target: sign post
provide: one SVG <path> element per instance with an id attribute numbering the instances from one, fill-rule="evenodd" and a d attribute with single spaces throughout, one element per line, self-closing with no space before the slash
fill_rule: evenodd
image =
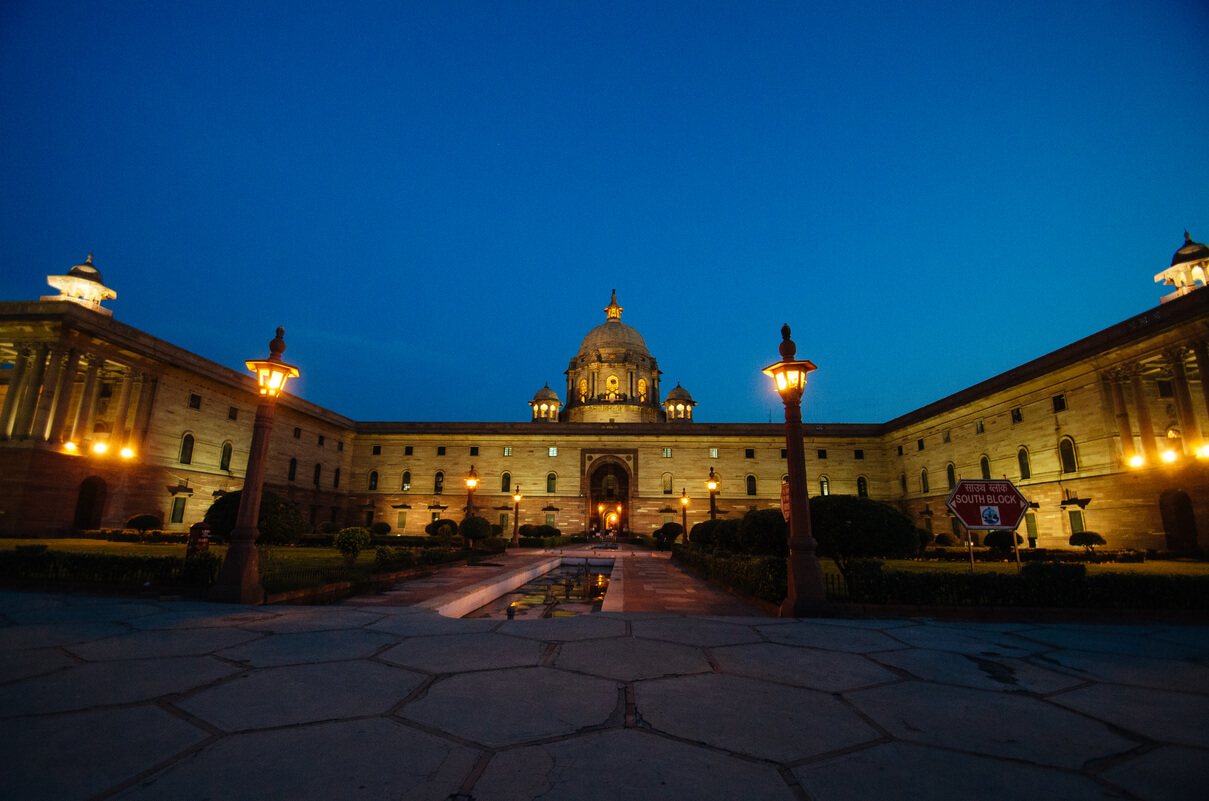
<path id="1" fill-rule="evenodd" d="M 945 504 L 968 530 L 1007 530 L 1012 532 L 1013 544 L 1015 544 L 1015 532 L 1030 504 L 1006 478 L 999 480 L 959 480 Z M 973 572 L 972 540 L 968 537 L 968 545 Z M 1017 548 L 1017 560 L 1019 565 L 1019 553 Z"/>

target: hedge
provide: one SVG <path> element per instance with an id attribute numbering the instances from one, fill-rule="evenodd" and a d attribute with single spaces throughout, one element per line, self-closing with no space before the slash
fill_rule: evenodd
<path id="1" fill-rule="evenodd" d="M 729 588 L 747 597 L 778 604 L 784 600 L 788 593 L 786 558 L 777 556 L 730 556 L 713 554 L 692 546 L 672 545 L 672 557 L 710 580 Z"/>
<path id="2" fill-rule="evenodd" d="M 45 546 L 33 545 L 0 552 L 0 579 L 35 580 L 165 587 L 169 586 L 203 588 L 213 583 L 222 560 L 214 554 L 202 553 L 187 561 L 182 557 L 133 556 L 110 554 L 76 553 L 50 550 Z"/>
<path id="3" fill-rule="evenodd" d="M 427 548 L 419 549 L 393 548 L 384 546 L 376 548 L 374 564 L 376 572 L 390 572 L 435 565 L 460 560 L 463 552 L 447 548 Z"/>

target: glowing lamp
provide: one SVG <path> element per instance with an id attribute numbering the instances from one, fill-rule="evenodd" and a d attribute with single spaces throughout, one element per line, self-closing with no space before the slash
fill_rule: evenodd
<path id="1" fill-rule="evenodd" d="M 94 453 L 99 454 L 105 454 L 108 450 L 108 444 L 100 441 L 93 444 L 92 449 Z"/>
<path id="2" fill-rule="evenodd" d="M 270 356 L 263 360 L 249 360 L 245 362 L 247 368 L 256 374 L 260 395 L 274 398 L 283 393 L 287 380 L 300 375 L 299 368 L 283 363 L 281 356 L 285 349 L 285 344 L 283 339 L 284 327 L 277 327 L 276 338 L 270 342 Z"/>
<path id="3" fill-rule="evenodd" d="M 1138 455 L 1135 455 L 1129 459 L 1129 464 L 1131 467 L 1138 468 L 1144 464 L 1144 460 L 1142 456 Z"/>
<path id="4" fill-rule="evenodd" d="M 1197 454 L 1201 458 L 1209 458 L 1209 444 L 1204 445 Z"/>
<path id="5" fill-rule="evenodd" d="M 683 506 L 688 506 L 689 500 L 686 493 L 686 489 L 682 489 L 682 496 L 680 500 Z"/>
<path id="6" fill-rule="evenodd" d="M 518 489 L 513 496 L 514 502 L 518 504 L 522 500 L 522 496 Z"/>
<path id="7" fill-rule="evenodd" d="M 777 389 L 783 400 L 788 403 L 798 403 L 803 395 L 807 374 L 818 367 L 808 360 L 802 361 L 792 359 L 796 354 L 796 347 L 790 338 L 790 328 L 786 324 L 782 329 L 783 341 L 780 347 L 781 361 L 767 367 L 762 372 L 774 379 Z"/>
<path id="8" fill-rule="evenodd" d="M 718 491 L 719 483 L 717 478 L 715 475 L 713 467 L 711 465 L 709 476 L 706 482 L 706 486 L 711 493 Z"/>
<path id="9" fill-rule="evenodd" d="M 133 457 L 134 453 L 132 449 L 128 447 L 124 447 L 119 451 L 121 458 L 129 459 Z"/>
<path id="10" fill-rule="evenodd" d="M 1162 453 L 1161 457 L 1163 461 L 1169 463 L 1173 463 L 1176 459 L 1176 452 L 1168 450 Z"/>
<path id="11" fill-rule="evenodd" d="M 466 485 L 469 490 L 473 490 L 476 488 L 478 481 L 478 477 L 473 465 L 472 465 L 465 481 Z"/>
<path id="12" fill-rule="evenodd" d="M 69 441 L 64 444 L 64 450 L 73 453 L 77 451 L 77 446 L 75 442 Z"/>

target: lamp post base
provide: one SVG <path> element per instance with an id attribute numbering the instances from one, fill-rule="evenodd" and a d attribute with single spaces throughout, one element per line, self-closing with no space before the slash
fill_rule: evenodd
<path id="1" fill-rule="evenodd" d="M 264 604 L 265 591 L 259 582 L 258 567 L 258 552 L 254 541 L 258 533 L 254 528 L 252 537 L 240 536 L 238 529 L 232 532 L 232 539 L 215 584 L 207 592 L 207 599 L 212 601 L 245 604 Z"/>

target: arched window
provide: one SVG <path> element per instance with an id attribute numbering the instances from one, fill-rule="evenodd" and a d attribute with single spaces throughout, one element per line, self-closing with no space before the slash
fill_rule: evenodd
<path id="1" fill-rule="evenodd" d="M 946 476 L 948 487 L 951 491 L 956 485 L 956 476 L 954 464 L 950 463 L 946 467 Z"/>
<path id="2" fill-rule="evenodd" d="M 673 490 L 673 475 L 669 472 L 662 474 L 662 488 L 663 494 L 672 494 Z"/>
<path id="3" fill-rule="evenodd" d="M 984 454 L 980 459 L 981 478 L 988 481 L 991 477 L 989 457 Z"/>
<path id="4" fill-rule="evenodd" d="M 1068 437 L 1064 437 L 1059 444 L 1059 451 L 1062 473 L 1073 473 L 1077 471 L 1078 467 L 1075 445 L 1072 439 Z"/>
<path id="5" fill-rule="evenodd" d="M 1021 479 L 1027 479 L 1031 478 L 1031 471 L 1028 450 L 1022 447 L 1018 451 L 1018 460 Z"/>
<path id="6" fill-rule="evenodd" d="M 180 464 L 191 464 L 192 460 L 194 445 L 194 438 L 192 434 L 185 433 L 182 439 L 179 458 Z"/>
<path id="7" fill-rule="evenodd" d="M 340 468 L 337 467 L 334 471 L 333 488 L 339 488 L 340 484 Z"/>
<path id="8" fill-rule="evenodd" d="M 501 493 L 507 493 L 511 492 L 511 474 L 506 472 L 501 475 Z"/>
<path id="9" fill-rule="evenodd" d="M 406 492 L 410 491 L 411 483 L 411 475 L 410 471 L 406 471 L 402 474 L 401 491 Z"/>
<path id="10" fill-rule="evenodd" d="M 102 421 L 97 421 L 93 428 L 93 433 L 111 433 L 110 428 L 108 424 Z"/>
<path id="11" fill-rule="evenodd" d="M 920 479 L 921 492 L 926 493 L 930 492 L 929 488 L 928 473 L 926 469 L 922 469 Z"/>
<path id="12" fill-rule="evenodd" d="M 222 448 L 219 466 L 220 470 L 229 471 L 234 448 L 230 442 L 225 442 Z"/>
<path id="13" fill-rule="evenodd" d="M 443 494 L 444 478 L 444 473 L 439 471 L 435 474 L 434 481 L 434 494 Z"/>
<path id="14" fill-rule="evenodd" d="M 368 489 L 372 491 L 377 489 L 378 483 L 378 471 L 372 471 L 369 475 L 368 484 Z"/>
<path id="15" fill-rule="evenodd" d="M 746 477 L 746 494 L 749 496 L 756 496 L 756 479 L 753 474 Z"/>
<path id="16" fill-rule="evenodd" d="M 829 480 L 827 476 L 820 476 L 819 482 L 820 492 L 819 494 L 822 496 L 829 496 Z"/>
<path id="17" fill-rule="evenodd" d="M 905 473 L 900 473 L 900 481 L 901 491 L 906 494 L 907 491 L 907 481 Z"/>
<path id="18" fill-rule="evenodd" d="M 313 474 L 313 485 L 317 487 L 320 485 L 321 477 L 321 472 L 322 466 L 320 463 L 316 463 L 314 467 Z"/>
<path id="19" fill-rule="evenodd" d="M 287 481 L 293 481 L 296 479 L 297 465 L 297 458 L 291 458 L 289 462 Z"/>
<path id="20" fill-rule="evenodd" d="M 547 493 L 556 493 L 557 477 L 555 473 L 552 472 L 547 475 L 546 481 Z"/>
<path id="21" fill-rule="evenodd" d="M 863 476 L 859 476 L 857 480 L 857 485 L 858 497 L 863 498 L 868 498 L 868 487 L 867 478 Z"/>

